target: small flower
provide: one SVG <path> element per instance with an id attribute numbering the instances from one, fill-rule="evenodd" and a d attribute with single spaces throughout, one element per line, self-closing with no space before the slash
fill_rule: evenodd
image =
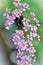
<path id="1" fill-rule="evenodd" d="M 8 14 L 7 18 L 10 22 L 11 20 L 12 25 L 14 22 L 13 16 L 9 16 Z"/>
<path id="2" fill-rule="evenodd" d="M 22 22 L 24 23 L 22 24 L 25 24 L 29 22 L 30 22 L 30 20 L 26 18 L 23 18 Z"/>
<path id="3" fill-rule="evenodd" d="M 35 14 L 32 12 L 30 13 L 32 18 L 36 23 L 37 26 L 40 26 L 39 21 L 35 18 Z"/>
<path id="4" fill-rule="evenodd" d="M 14 0 L 13 4 L 16 6 L 18 6 L 20 4 L 20 0 Z"/>
<path id="5" fill-rule="evenodd" d="M 29 9 L 29 5 L 26 3 L 21 3 L 20 7 L 21 5 L 21 10 L 24 11 L 26 11 L 26 9 Z"/>
<path id="6" fill-rule="evenodd" d="M 29 35 L 27 35 L 27 38 L 28 44 L 30 47 L 33 46 L 31 39 L 30 40 Z"/>
<path id="7" fill-rule="evenodd" d="M 34 47 L 30 47 L 29 49 L 29 53 L 33 56 L 34 56 L 34 54 L 36 51 Z"/>
<path id="8" fill-rule="evenodd" d="M 31 31 L 34 32 L 36 32 L 37 31 L 37 27 L 33 25 L 31 27 Z"/>
<path id="9" fill-rule="evenodd" d="M 31 14 L 33 21 L 35 19 L 35 15 L 32 11 L 30 14 Z"/>
<path id="10" fill-rule="evenodd" d="M 27 37 L 28 41 L 33 40 L 33 38 L 37 37 L 37 33 L 30 32 L 30 35 L 27 35 Z"/>
<path id="11" fill-rule="evenodd" d="M 37 26 L 40 26 L 39 22 L 35 17 L 35 20 L 33 21 L 35 21 Z"/>
<path id="12" fill-rule="evenodd" d="M 30 55 L 34 56 L 34 54 L 36 51 L 34 47 L 30 47 L 26 49 L 28 50 L 26 51 L 29 51 Z"/>
<path id="13" fill-rule="evenodd" d="M 22 37 L 24 36 L 24 32 L 21 30 L 16 30 L 16 34 Z"/>
<path id="14" fill-rule="evenodd" d="M 20 9 L 17 9 L 13 11 L 12 14 L 13 17 L 17 17 L 17 18 L 21 16 L 22 12 Z"/>
<path id="15" fill-rule="evenodd" d="M 16 47 L 20 50 L 25 50 L 27 47 L 28 46 L 27 41 L 23 40 L 22 39 L 19 43 L 18 41 L 18 46 Z"/>
<path id="16" fill-rule="evenodd" d="M 30 13 L 33 19 L 34 19 L 35 15 L 34 12 L 32 12 Z"/>
<path id="17" fill-rule="evenodd" d="M 23 62 L 27 65 L 30 65 L 31 63 L 31 58 L 30 58 L 26 55 L 25 54 L 22 58 Z"/>
<path id="18" fill-rule="evenodd" d="M 20 9 L 18 9 L 18 15 L 21 16 L 23 11 Z"/>
<path id="19" fill-rule="evenodd" d="M 13 11 L 12 14 L 14 17 L 19 17 L 18 14 L 18 10 L 17 9 Z"/>
<path id="20" fill-rule="evenodd" d="M 17 54 L 17 58 L 21 58 L 23 56 L 23 52 L 19 51 Z"/>
<path id="21" fill-rule="evenodd" d="M 37 35 L 37 33 L 33 33 L 33 37 L 34 39 Z"/>
<path id="22" fill-rule="evenodd" d="M 23 62 L 21 60 L 17 60 L 17 65 L 23 65 Z"/>
<path id="23" fill-rule="evenodd" d="M 6 8 L 6 13 L 5 11 L 4 16 L 6 16 L 10 14 L 10 10 L 12 9 Z"/>
<path id="24" fill-rule="evenodd" d="M 12 23 L 12 22 L 8 20 L 6 20 L 6 21 L 5 27 L 8 31 L 10 27 Z"/>
<path id="25" fill-rule="evenodd" d="M 27 32 L 29 30 L 30 30 L 31 25 L 27 24 L 24 24 L 24 25 L 23 29 Z"/>
<path id="26" fill-rule="evenodd" d="M 9 30 L 10 26 L 14 23 L 14 21 L 13 17 L 8 15 L 7 18 L 9 20 L 7 20 L 5 25 L 7 30 Z"/>
<path id="27" fill-rule="evenodd" d="M 30 32 L 30 38 L 29 36 L 30 40 L 34 40 L 32 39 L 35 38 L 37 35 L 37 33 L 34 33 Z"/>
<path id="28" fill-rule="evenodd" d="M 14 34 L 12 40 L 14 43 L 15 44 L 16 44 L 20 41 L 20 37 L 18 35 Z"/>
<path id="29" fill-rule="evenodd" d="M 27 36 L 28 40 L 33 40 L 33 36 L 31 32 L 30 35 Z"/>

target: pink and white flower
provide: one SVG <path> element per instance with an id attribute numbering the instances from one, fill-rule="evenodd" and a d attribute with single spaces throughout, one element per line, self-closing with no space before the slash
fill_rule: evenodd
<path id="1" fill-rule="evenodd" d="M 9 20 L 7 20 L 5 25 L 7 30 L 9 30 L 10 26 L 14 23 L 14 21 L 13 17 L 8 15 L 7 18 Z"/>
<path id="2" fill-rule="evenodd" d="M 29 5 L 26 3 L 22 3 L 20 4 L 21 8 L 22 11 L 26 11 L 26 9 L 29 9 Z"/>
<path id="3" fill-rule="evenodd" d="M 4 16 L 6 16 L 10 14 L 10 10 L 12 9 L 6 8 L 6 10 L 4 14 Z"/>
<path id="4" fill-rule="evenodd" d="M 13 17 L 17 17 L 17 18 L 21 16 L 22 12 L 20 9 L 17 9 L 13 11 L 12 14 Z"/>
<path id="5" fill-rule="evenodd" d="M 40 26 L 39 21 L 35 18 L 35 14 L 32 12 L 30 13 L 32 18 L 36 23 L 37 26 Z"/>
<path id="6" fill-rule="evenodd" d="M 36 37 L 37 37 L 37 33 L 34 33 L 30 32 L 30 40 L 31 40 Z"/>
<path id="7" fill-rule="evenodd" d="M 17 65 L 23 65 L 23 62 L 21 60 L 17 60 Z"/>
<path id="8" fill-rule="evenodd" d="M 40 26 L 39 21 L 40 20 L 35 19 L 36 25 L 39 26 Z"/>
<path id="9" fill-rule="evenodd" d="M 7 19 L 12 22 L 13 25 L 14 21 L 13 16 L 9 16 L 8 14 Z"/>
<path id="10" fill-rule="evenodd" d="M 9 20 L 6 20 L 5 28 L 8 30 L 9 30 L 11 23 Z"/>
<path id="11" fill-rule="evenodd" d="M 23 52 L 19 51 L 17 54 L 17 58 L 19 58 L 23 57 Z"/>
<path id="12" fill-rule="evenodd" d="M 23 18 L 22 23 L 25 24 L 29 22 L 30 22 L 30 20 L 26 18 Z"/>
<path id="13" fill-rule="evenodd" d="M 30 30 L 31 25 L 27 24 L 24 24 L 24 25 L 23 29 L 27 32 L 29 30 Z"/>
<path id="14" fill-rule="evenodd" d="M 16 34 L 22 37 L 24 36 L 24 32 L 21 30 L 16 30 Z"/>
<path id="15" fill-rule="evenodd" d="M 18 35 L 14 34 L 12 40 L 14 43 L 15 44 L 16 44 L 20 41 L 20 37 Z"/>
<path id="16" fill-rule="evenodd" d="M 33 20 L 35 20 L 35 14 L 32 12 L 30 13 Z"/>
<path id="17" fill-rule="evenodd" d="M 34 47 L 30 47 L 29 50 L 30 55 L 34 56 L 34 54 L 36 51 Z"/>
<path id="18" fill-rule="evenodd" d="M 33 32 L 37 32 L 37 27 L 33 25 L 31 27 L 31 31 Z"/>
<path id="19" fill-rule="evenodd" d="M 31 46 L 32 47 L 27 48 L 26 51 L 28 51 L 31 56 L 35 56 L 34 53 L 36 52 L 35 48 Z"/>
<path id="20" fill-rule="evenodd" d="M 27 35 L 27 39 L 29 40 L 33 40 L 33 38 L 37 37 L 37 33 L 30 32 L 30 35 Z"/>
<path id="21" fill-rule="evenodd" d="M 13 4 L 16 6 L 18 6 L 20 4 L 20 0 L 14 0 Z"/>
<path id="22" fill-rule="evenodd" d="M 19 42 L 18 41 L 18 45 L 17 48 L 23 51 L 24 50 L 26 49 L 28 45 L 27 42 L 28 41 L 22 40 Z"/>
<path id="23" fill-rule="evenodd" d="M 30 56 L 24 55 L 22 58 L 23 62 L 27 65 L 30 65 L 31 63 L 31 58 L 28 57 Z"/>

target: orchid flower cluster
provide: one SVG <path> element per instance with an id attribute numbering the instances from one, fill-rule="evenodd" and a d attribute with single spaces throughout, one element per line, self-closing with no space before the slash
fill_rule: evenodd
<path id="1" fill-rule="evenodd" d="M 17 65 L 31 65 L 35 63 L 33 62 L 36 62 L 35 52 L 36 52 L 35 48 L 33 46 L 32 42 L 33 38 L 37 38 L 40 42 L 40 37 L 37 33 L 37 29 L 39 29 L 36 27 L 40 26 L 39 22 L 35 16 L 36 15 L 32 12 L 30 12 L 30 14 L 32 18 L 36 25 L 32 24 L 30 24 L 30 20 L 25 17 L 21 17 L 23 16 L 22 13 L 26 11 L 26 9 L 30 10 L 30 8 L 28 4 L 26 3 L 21 3 L 21 1 L 19 0 L 14 0 L 13 4 L 18 7 L 19 5 L 20 7 L 20 9 L 13 10 L 11 14 L 12 15 L 9 15 L 11 10 L 12 9 L 6 8 L 6 13 L 5 11 L 4 16 L 8 17 L 7 18 L 5 26 L 5 27 L 8 31 L 9 29 L 10 28 L 12 24 L 16 23 L 16 26 L 19 27 L 16 31 L 15 29 L 15 32 L 13 34 L 12 40 L 14 44 L 15 46 L 16 44 L 16 49 L 18 49 L 18 52 L 16 57 L 17 59 Z M 18 29 L 21 27 L 22 24 L 22 29 Z M 30 32 L 28 35 L 27 32 L 30 31 Z M 28 54 L 29 55 L 26 54 L 27 52 Z M 25 54 L 25 52 L 26 52 L 26 53 Z"/>

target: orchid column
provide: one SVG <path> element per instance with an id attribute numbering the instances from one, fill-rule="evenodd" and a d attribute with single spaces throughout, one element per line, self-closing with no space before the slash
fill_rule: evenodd
<path id="1" fill-rule="evenodd" d="M 16 44 L 16 49 L 18 49 L 18 52 L 16 57 L 17 59 L 17 65 L 31 65 L 35 63 L 33 62 L 36 62 L 35 52 L 36 52 L 35 48 L 33 46 L 32 42 L 33 38 L 38 38 L 39 42 L 40 41 L 40 37 L 37 33 L 37 29 L 39 29 L 36 27 L 40 26 L 39 22 L 35 16 L 36 15 L 32 12 L 30 12 L 30 15 L 33 20 L 34 24 L 30 24 L 31 20 L 25 17 L 24 16 L 23 14 L 26 10 L 26 8 L 29 12 L 30 9 L 28 4 L 26 3 L 21 3 L 21 1 L 19 0 L 14 0 L 13 4 L 18 7 L 19 5 L 19 9 L 17 8 L 18 9 L 11 11 L 13 12 L 9 12 L 12 10 L 8 8 L 6 8 L 6 13 L 3 15 L 7 17 L 7 18 L 6 22 L 5 27 L 8 31 L 9 29 L 11 26 L 11 25 L 15 24 L 16 25 L 16 29 L 14 33 L 13 34 L 12 41 L 14 44 L 15 46 Z M 29 32 L 29 33 L 28 34 L 28 32 Z M 25 52 L 26 52 L 26 53 L 25 54 Z M 26 54 L 27 53 L 29 54 Z"/>

